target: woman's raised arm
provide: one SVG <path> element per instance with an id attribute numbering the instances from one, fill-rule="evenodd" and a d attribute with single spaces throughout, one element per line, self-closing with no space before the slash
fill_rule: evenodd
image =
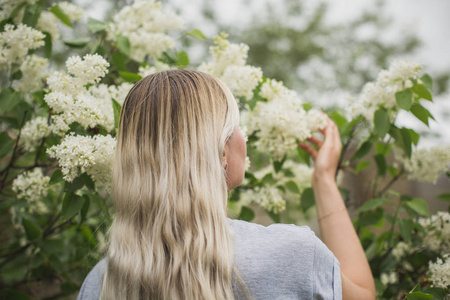
<path id="1" fill-rule="evenodd" d="M 321 131 L 324 137 L 323 141 L 316 137 L 311 137 L 308 141 L 315 145 L 319 150 L 305 143 L 300 143 L 300 147 L 307 151 L 312 157 L 315 163 L 315 169 L 313 174 L 312 183 L 316 202 L 317 214 L 323 241 L 334 254 L 339 261 L 341 266 L 342 287 L 343 299 L 375 299 L 375 291 L 374 280 L 366 257 L 335 181 L 335 174 L 340 155 L 342 149 L 342 145 L 337 127 L 329 118 L 328 120 L 327 127 Z"/>

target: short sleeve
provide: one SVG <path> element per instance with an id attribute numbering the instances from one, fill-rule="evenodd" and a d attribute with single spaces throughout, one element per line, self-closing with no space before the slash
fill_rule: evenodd
<path id="1" fill-rule="evenodd" d="M 340 266 L 339 262 L 330 250 L 318 239 L 317 240 L 314 252 L 313 279 L 313 299 L 325 299 L 342 300 L 342 289 L 340 271 Z"/>
<path id="2" fill-rule="evenodd" d="M 106 268 L 106 261 L 107 260 L 103 259 L 93 268 L 84 281 L 79 294 L 76 300 L 99 300 L 100 294 L 102 283 L 103 274 Z"/>

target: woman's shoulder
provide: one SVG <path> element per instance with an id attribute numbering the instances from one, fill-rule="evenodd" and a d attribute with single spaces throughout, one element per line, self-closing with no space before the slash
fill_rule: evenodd
<path id="1" fill-rule="evenodd" d="M 272 224 L 268 226 L 265 226 L 240 220 L 228 219 L 230 225 L 234 231 L 236 240 L 237 239 L 253 240 L 258 239 L 264 240 L 271 239 L 283 242 L 290 243 L 297 242 L 301 243 L 316 242 L 318 239 L 312 230 L 307 226 L 299 226 L 292 224 Z"/>
<path id="2" fill-rule="evenodd" d="M 107 262 L 105 258 L 96 264 L 96 265 L 90 272 L 85 279 L 78 295 L 77 300 L 95 300 L 99 299 L 100 295 L 101 286 L 102 286 L 103 275 L 105 271 Z"/>
<path id="3" fill-rule="evenodd" d="M 284 224 L 274 224 L 267 226 L 236 220 L 228 220 L 235 233 L 235 264 L 241 276 L 257 299 L 276 299 L 271 297 L 278 293 L 293 296 L 285 299 L 311 299 L 318 291 L 322 293 L 333 294 L 333 284 L 339 282 L 339 264 L 333 254 L 314 233 L 308 226 L 300 226 Z"/>

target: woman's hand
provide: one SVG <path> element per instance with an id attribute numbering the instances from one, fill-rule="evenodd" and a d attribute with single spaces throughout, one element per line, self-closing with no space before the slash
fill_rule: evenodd
<path id="1" fill-rule="evenodd" d="M 335 176 L 342 148 L 342 145 L 338 129 L 334 122 L 327 118 L 327 125 L 323 130 L 319 130 L 323 135 L 324 139 L 322 140 L 314 136 L 313 136 L 306 140 L 318 148 L 317 149 L 310 145 L 305 143 L 300 143 L 299 146 L 310 154 L 315 163 L 315 168 L 312 180 L 313 185 L 318 182 L 324 181 L 329 182 L 330 180 L 334 181 Z"/>

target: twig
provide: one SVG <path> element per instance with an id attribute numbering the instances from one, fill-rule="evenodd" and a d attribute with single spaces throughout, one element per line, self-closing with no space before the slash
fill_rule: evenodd
<path id="1" fill-rule="evenodd" d="M 404 174 L 405 170 L 403 169 L 401 169 L 399 173 L 392 178 L 386 185 L 386 186 L 377 194 L 381 196 Z"/>
<path id="2" fill-rule="evenodd" d="M 9 163 L 5 169 L 0 172 L 0 174 L 4 173 L 3 180 L 2 178 L 2 183 L 0 189 L 1 190 L 4 188 L 9 171 L 13 164 L 17 151 L 21 134 L 22 128 L 23 128 L 28 110 L 25 110 L 24 115 L 19 131 L 15 144 L 11 158 Z"/>

